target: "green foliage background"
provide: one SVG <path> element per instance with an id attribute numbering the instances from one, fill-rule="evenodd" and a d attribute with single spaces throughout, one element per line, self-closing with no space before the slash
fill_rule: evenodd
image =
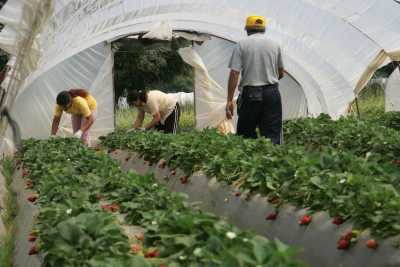
<path id="1" fill-rule="evenodd" d="M 113 43 L 113 47 L 115 52 L 114 77 L 116 97 L 120 96 L 125 89 L 130 90 L 149 89 L 158 89 L 167 92 L 175 92 L 180 91 L 189 92 L 193 91 L 193 72 L 191 67 L 182 61 L 177 51 L 179 48 L 189 46 L 191 42 L 181 39 L 174 40 L 170 42 L 141 39 L 132 39 L 124 38 Z"/>

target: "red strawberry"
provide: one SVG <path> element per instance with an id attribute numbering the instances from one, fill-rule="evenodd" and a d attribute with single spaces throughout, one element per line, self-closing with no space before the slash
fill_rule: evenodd
<path id="1" fill-rule="evenodd" d="M 38 250 L 36 246 L 37 245 L 33 245 L 30 249 L 28 255 L 34 255 L 38 253 Z"/>
<path id="2" fill-rule="evenodd" d="M 378 246 L 378 242 L 374 239 L 369 239 L 366 243 L 367 247 L 370 249 L 376 249 Z"/>
<path id="3" fill-rule="evenodd" d="M 153 249 L 148 251 L 144 254 L 145 258 L 151 258 L 158 257 L 160 253 L 159 252 L 157 249 Z"/>
<path id="4" fill-rule="evenodd" d="M 172 176 L 176 175 L 176 170 L 172 170 L 170 173 L 171 176 L 172 174 Z"/>
<path id="5" fill-rule="evenodd" d="M 187 184 L 189 179 L 189 176 L 183 176 L 179 178 L 181 179 L 180 180 L 182 184 Z"/>
<path id="6" fill-rule="evenodd" d="M 337 249 L 343 250 L 347 250 L 348 249 L 350 245 L 350 241 L 342 238 L 337 242 Z"/>
<path id="7" fill-rule="evenodd" d="M 300 225 L 307 225 L 311 223 L 312 219 L 313 218 L 309 215 L 304 215 L 300 221 L 299 222 Z"/>
<path id="8" fill-rule="evenodd" d="M 37 236 L 32 234 L 31 233 L 28 237 L 28 241 L 31 242 L 35 242 L 37 238 Z"/>
<path id="9" fill-rule="evenodd" d="M 332 221 L 332 223 L 336 225 L 340 225 L 344 222 L 342 218 L 339 216 L 335 217 Z"/>
<path id="10" fill-rule="evenodd" d="M 241 192 L 235 192 L 235 194 L 234 194 L 236 197 L 240 197 L 241 196 Z"/>
<path id="11" fill-rule="evenodd" d="M 354 231 L 350 230 L 349 231 L 345 233 L 342 237 L 344 239 L 349 241 L 354 237 L 355 237 L 353 232 Z"/>
<path id="12" fill-rule="evenodd" d="M 132 244 L 131 247 L 131 251 L 135 254 L 139 253 L 140 252 L 142 248 L 140 244 Z"/>
<path id="13" fill-rule="evenodd" d="M 276 212 L 272 212 L 274 213 L 271 213 L 266 216 L 266 220 L 276 220 L 278 215 L 278 213 Z"/>
<path id="14" fill-rule="evenodd" d="M 38 194 L 30 194 L 32 195 L 28 196 L 27 200 L 32 203 L 34 203 L 38 198 Z"/>

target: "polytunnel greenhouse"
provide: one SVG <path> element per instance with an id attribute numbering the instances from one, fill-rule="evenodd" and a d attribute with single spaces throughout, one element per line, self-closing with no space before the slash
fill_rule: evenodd
<path id="1" fill-rule="evenodd" d="M 0 8 L 0 49 L 7 59 L 2 73 L 0 138 L 1 160 L 0 191 L 0 266 L 91 266 L 227 266 L 393 267 L 400 266 L 400 53 L 400 2 L 396 0 L 249 0 L 5 0 Z M 228 121 L 226 111 L 230 72 L 230 59 L 240 41 L 246 38 L 246 18 L 255 15 L 265 17 L 267 23 L 265 37 L 281 47 L 285 76 L 279 81 L 283 118 L 283 144 L 275 145 L 267 138 L 246 139 L 236 133 L 237 113 Z M 193 118 L 193 123 L 174 134 L 128 129 L 137 122 L 130 116 L 126 127 L 119 122 L 128 112 L 117 108 L 118 90 L 116 80 L 122 67 L 132 77 L 140 80 L 139 73 L 130 71 L 127 66 L 138 64 L 134 56 L 154 55 L 158 50 L 177 56 L 163 70 L 174 69 L 176 63 L 184 65 L 192 82 L 191 113 L 182 107 L 180 126 Z M 54 129 L 54 107 L 63 91 L 81 88 L 97 100 L 95 118 L 90 125 L 90 141 L 88 145 L 75 138 L 77 131 L 68 116 L 59 117 L 58 133 Z M 158 70 L 159 53 L 145 66 L 150 73 Z M 381 75 L 386 84 L 371 90 L 371 80 Z M 121 41 L 134 47 L 129 51 L 121 51 Z M 132 65 L 119 62 L 118 53 L 126 53 L 125 60 Z M 132 53 L 138 48 L 155 49 L 148 53 Z"/>

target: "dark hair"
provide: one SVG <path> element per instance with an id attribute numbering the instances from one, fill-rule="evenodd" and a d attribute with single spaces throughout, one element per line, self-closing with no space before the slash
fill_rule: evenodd
<path id="1" fill-rule="evenodd" d="M 264 29 L 259 29 L 253 28 L 255 29 L 246 29 L 248 35 L 250 35 L 258 33 L 265 33 L 266 29 L 265 31 L 265 27 Z"/>
<path id="2" fill-rule="evenodd" d="M 74 98 L 78 96 L 85 98 L 89 95 L 88 91 L 83 89 L 72 89 L 68 91 L 63 91 L 58 94 L 56 100 L 57 104 L 64 107 L 68 106 L 72 100 L 72 98 Z"/>
<path id="3" fill-rule="evenodd" d="M 69 105 L 72 99 L 72 97 L 68 91 L 63 91 L 58 94 L 56 99 L 56 103 L 61 106 L 66 107 Z"/>
<path id="4" fill-rule="evenodd" d="M 136 91 L 138 90 L 133 90 L 128 93 L 127 99 L 128 103 L 131 103 L 136 101 L 139 100 L 145 103 L 147 102 L 147 90 L 142 90 Z"/>

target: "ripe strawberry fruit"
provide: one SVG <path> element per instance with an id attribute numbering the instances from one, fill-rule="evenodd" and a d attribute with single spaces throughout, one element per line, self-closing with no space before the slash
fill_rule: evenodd
<path id="1" fill-rule="evenodd" d="M 35 242 L 37 238 L 37 236 L 32 234 L 31 233 L 28 237 L 28 241 L 31 242 Z"/>
<path id="2" fill-rule="evenodd" d="M 180 176 L 180 180 L 182 184 L 187 184 L 189 180 L 189 176 L 182 176 L 181 178 Z"/>
<path id="3" fill-rule="evenodd" d="M 353 234 L 352 230 L 350 230 L 344 234 L 341 238 L 349 241 L 352 239 L 353 235 Z"/>
<path id="4" fill-rule="evenodd" d="M 241 196 L 241 192 L 235 192 L 235 194 L 234 194 L 236 197 L 240 197 Z"/>
<path id="5" fill-rule="evenodd" d="M 34 203 L 38 198 L 38 194 L 30 194 L 32 195 L 28 196 L 27 200 L 32 203 Z"/>
<path id="6" fill-rule="evenodd" d="M 266 216 L 266 220 L 276 220 L 278 215 L 278 213 L 276 212 L 272 212 L 274 213 L 271 213 Z"/>
<path id="7" fill-rule="evenodd" d="M 132 253 L 136 254 L 140 252 L 142 248 L 143 247 L 139 244 L 133 244 L 132 243 L 131 248 Z"/>
<path id="8" fill-rule="evenodd" d="M 350 245 L 350 241 L 343 238 L 341 238 L 337 243 L 337 249 L 343 250 L 347 250 L 348 249 Z"/>
<path id="9" fill-rule="evenodd" d="M 344 222 L 342 218 L 339 216 L 335 217 L 332 221 L 332 223 L 336 225 L 340 225 Z"/>
<path id="10" fill-rule="evenodd" d="M 151 258 L 158 257 L 160 253 L 159 252 L 157 249 L 153 249 L 148 251 L 144 254 L 145 258 Z"/>
<path id="11" fill-rule="evenodd" d="M 33 245 L 30 249 L 28 255 L 34 255 L 38 253 L 38 250 L 36 246 L 37 245 Z"/>
<path id="12" fill-rule="evenodd" d="M 370 249 L 376 249 L 378 247 L 378 243 L 377 241 L 373 239 L 369 239 L 366 243 L 367 247 Z"/>
<path id="13" fill-rule="evenodd" d="M 300 221 L 299 222 L 300 225 L 307 225 L 311 223 L 312 219 L 313 218 L 309 215 L 304 215 Z"/>

